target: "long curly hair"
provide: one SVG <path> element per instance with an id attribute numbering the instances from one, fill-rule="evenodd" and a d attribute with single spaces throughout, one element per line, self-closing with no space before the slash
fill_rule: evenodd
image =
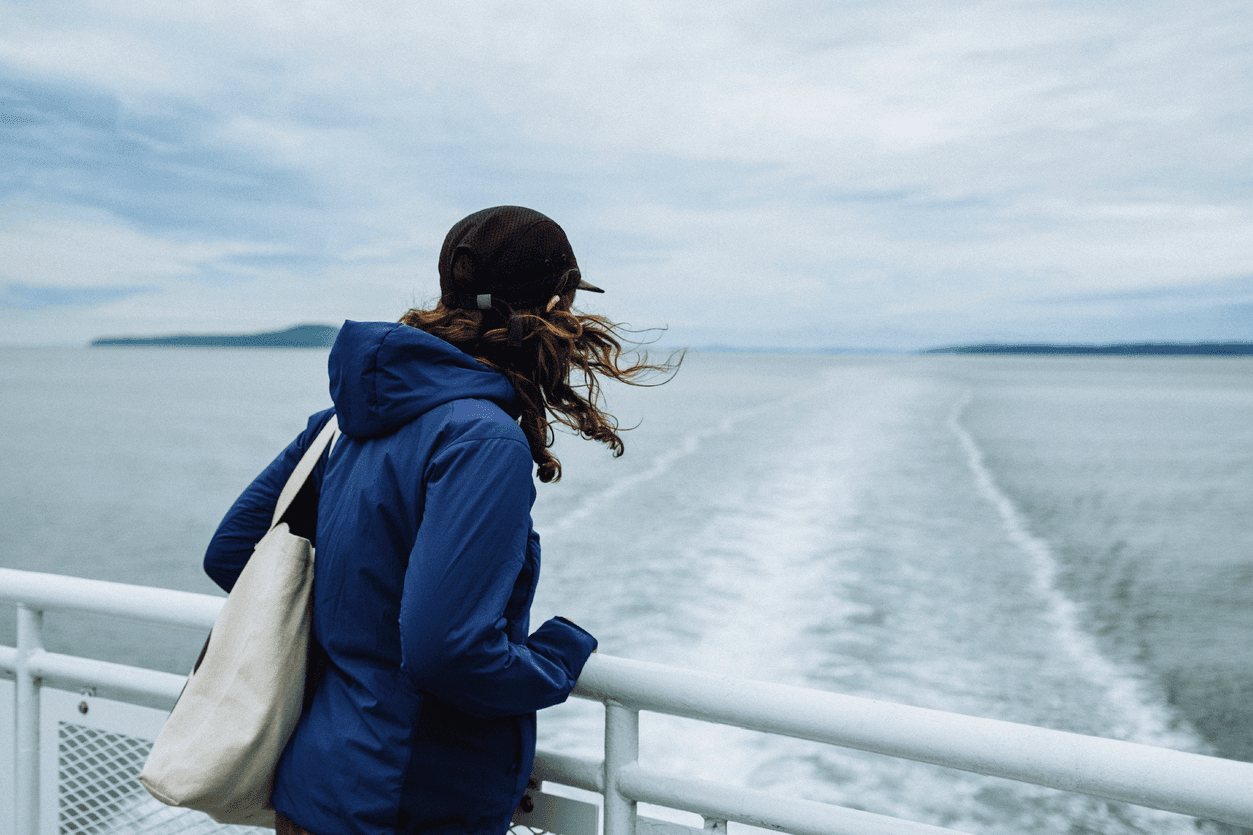
<path id="1" fill-rule="evenodd" d="M 561 463 L 551 451 L 555 438 L 552 423 L 564 425 L 582 437 L 606 444 L 616 458 L 625 452 L 616 419 L 602 408 L 601 377 L 635 385 L 659 385 L 671 379 L 683 360 L 682 351 L 659 363 L 651 363 L 646 352 L 636 352 L 637 343 L 625 335 L 633 332 L 607 318 L 571 310 L 573 291 L 542 307 L 516 309 L 517 319 L 512 322 L 513 337 L 511 345 L 509 320 L 497 309 L 471 310 L 446 307 L 442 301 L 432 310 L 410 309 L 399 321 L 441 338 L 507 378 L 517 393 L 521 413 L 519 424 L 526 437 L 541 483 L 557 482 L 561 476 Z"/>

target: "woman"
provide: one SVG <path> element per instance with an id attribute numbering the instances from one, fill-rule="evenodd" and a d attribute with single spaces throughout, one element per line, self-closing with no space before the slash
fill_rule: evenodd
<path id="1" fill-rule="evenodd" d="M 410 310 L 398 324 L 346 322 L 329 356 L 330 388 L 335 408 L 311 416 L 307 427 L 242 494 L 219 527 L 205 557 L 205 571 L 228 593 L 267 527 L 280 489 L 332 412 L 344 434 L 321 461 L 287 518 L 294 532 L 313 540 L 317 551 L 313 634 L 322 672 L 308 692 L 305 709 L 276 769 L 273 799 L 280 833 L 503 833 L 525 790 L 534 755 L 536 710 L 565 701 L 597 640 L 570 621 L 555 617 L 529 636 L 529 611 L 539 573 L 539 537 L 531 527 L 532 463 L 542 483 L 558 480 L 561 467 L 551 451 L 553 420 L 622 452 L 615 422 L 597 408 L 599 375 L 634 383 L 655 365 L 619 366 L 621 350 L 614 325 L 599 317 L 570 312 L 576 290 L 603 292 L 583 280 L 562 228 L 537 211 L 501 206 L 470 215 L 451 229 L 440 255 L 441 302 L 433 311 Z M 568 379 L 575 368 L 581 377 L 577 389 Z"/>

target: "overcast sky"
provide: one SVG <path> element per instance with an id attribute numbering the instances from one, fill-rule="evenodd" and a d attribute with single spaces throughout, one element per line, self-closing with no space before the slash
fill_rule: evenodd
<path id="1" fill-rule="evenodd" d="M 908 349 L 961 342 L 1253 339 L 1253 4 L 1238 2 L 711 2 L 236 2 L 0 2 L 0 343 L 81 343 L 100 335 L 254 331 L 347 319 L 391 319 L 438 296 L 436 258 L 445 232 L 458 218 L 485 206 L 520 203 L 548 214 L 565 227 L 587 278 L 608 291 L 584 306 L 638 326 L 668 325 L 677 344 Z"/>

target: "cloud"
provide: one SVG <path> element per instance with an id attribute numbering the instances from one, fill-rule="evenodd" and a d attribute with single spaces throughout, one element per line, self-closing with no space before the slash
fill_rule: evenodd
<path id="1" fill-rule="evenodd" d="M 584 267 L 612 291 L 603 302 L 611 312 L 641 323 L 665 320 L 694 332 L 808 333 L 815 342 L 843 332 L 903 342 L 935 329 L 1036 327 L 1035 306 L 1074 295 L 1195 287 L 1248 274 L 1253 260 L 1253 201 L 1245 185 L 1252 160 L 1253 13 L 1237 1 L 1136 8 L 1060 3 L 764 2 L 449 4 L 326 2 L 313 7 L 274 2 L 75 4 L 49 0 L 0 9 L 0 195 L 7 204 L 62 207 L 73 219 L 0 220 L 0 246 L 17 247 L 18 261 L 0 265 L 5 282 L 33 287 L 154 287 L 157 293 L 100 301 L 97 311 L 136 326 L 168 314 L 166 300 L 201 307 L 214 320 L 244 315 L 259 328 L 306 320 L 351 286 L 359 309 L 391 310 L 399 297 L 431 297 L 438 244 L 453 221 L 481 206 L 517 202 L 548 212 L 566 226 Z M 1093 326 L 1076 308 L 1073 326 Z M 253 321 L 266 308 L 275 322 Z"/>
<path id="2" fill-rule="evenodd" d="M 1127 291 L 1099 292 L 1056 296 L 1037 301 L 1042 304 L 1061 305 L 1080 303 L 1116 305 L 1127 304 L 1149 304 L 1174 307 L 1180 305 L 1212 305 L 1253 303 L 1253 276 L 1241 276 L 1235 278 L 1205 282 L 1184 286 L 1174 286 L 1139 288 Z"/>
<path id="3" fill-rule="evenodd" d="M 21 285 L 92 288 L 133 286 L 166 287 L 178 281 L 194 281 L 206 265 L 235 265 L 239 272 L 248 273 L 245 257 L 282 252 L 276 246 L 234 241 L 214 241 L 203 238 L 185 240 L 148 234 L 131 228 L 108 213 L 95 210 L 17 201 L 0 218 L 0 249 L 6 256 L 0 267 L 0 277 Z"/>
<path id="4" fill-rule="evenodd" d="M 0 104 L 17 123 L 0 128 L 0 153 L 7 162 L 0 180 L 11 200 L 22 198 L 105 211 L 135 226 L 162 232 L 193 230 L 199 235 L 299 238 L 301 211 L 316 203 L 312 187 L 289 167 L 251 155 L 234 153 L 231 143 L 223 139 L 211 115 L 186 105 L 164 114 L 136 113 L 124 107 L 117 96 L 83 87 L 29 80 L 0 73 Z"/>
<path id="5" fill-rule="evenodd" d="M 153 288 L 141 287 L 63 287 L 33 286 L 17 283 L 0 286 L 0 306 L 26 311 L 54 307 L 79 306 L 97 306 L 103 303 L 140 294 L 154 292 Z"/>

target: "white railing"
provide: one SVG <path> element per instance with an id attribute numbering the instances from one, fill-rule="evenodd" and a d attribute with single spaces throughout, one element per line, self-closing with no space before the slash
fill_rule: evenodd
<path id="1" fill-rule="evenodd" d="M 1031 783 L 1253 828 L 1253 764 L 824 692 L 699 673 L 597 654 L 589 660 L 574 695 L 603 702 L 606 708 L 604 760 L 596 761 L 541 751 L 534 774 L 542 780 L 603 794 L 603 835 L 677 835 L 702 831 L 638 817 L 635 804 L 643 802 L 702 815 L 706 831 L 725 832 L 727 820 L 805 835 L 921 835 L 952 830 L 796 798 L 657 772 L 638 764 L 639 711 L 652 711 L 836 745 Z M 183 676 L 46 652 L 41 643 L 44 610 L 76 610 L 177 627 L 208 630 L 224 599 L 211 596 L 0 568 L 0 599 L 17 603 L 17 647 L 0 647 L 0 677 L 12 677 L 13 822 L 0 815 L 0 835 L 10 826 L 13 835 L 56 833 L 57 792 L 42 783 L 58 774 L 41 756 L 41 731 L 57 727 L 41 721 L 41 692 L 50 687 L 72 692 L 91 687 L 92 697 L 162 704 L 167 711 L 181 691 Z M 560 835 L 596 835 L 575 821 L 579 810 L 544 794 L 551 820 L 566 820 Z M 0 767 L 0 790 L 9 790 Z M 89 705 L 85 698 L 77 707 L 85 715 Z M 0 718 L 9 711 L 0 703 Z"/>

